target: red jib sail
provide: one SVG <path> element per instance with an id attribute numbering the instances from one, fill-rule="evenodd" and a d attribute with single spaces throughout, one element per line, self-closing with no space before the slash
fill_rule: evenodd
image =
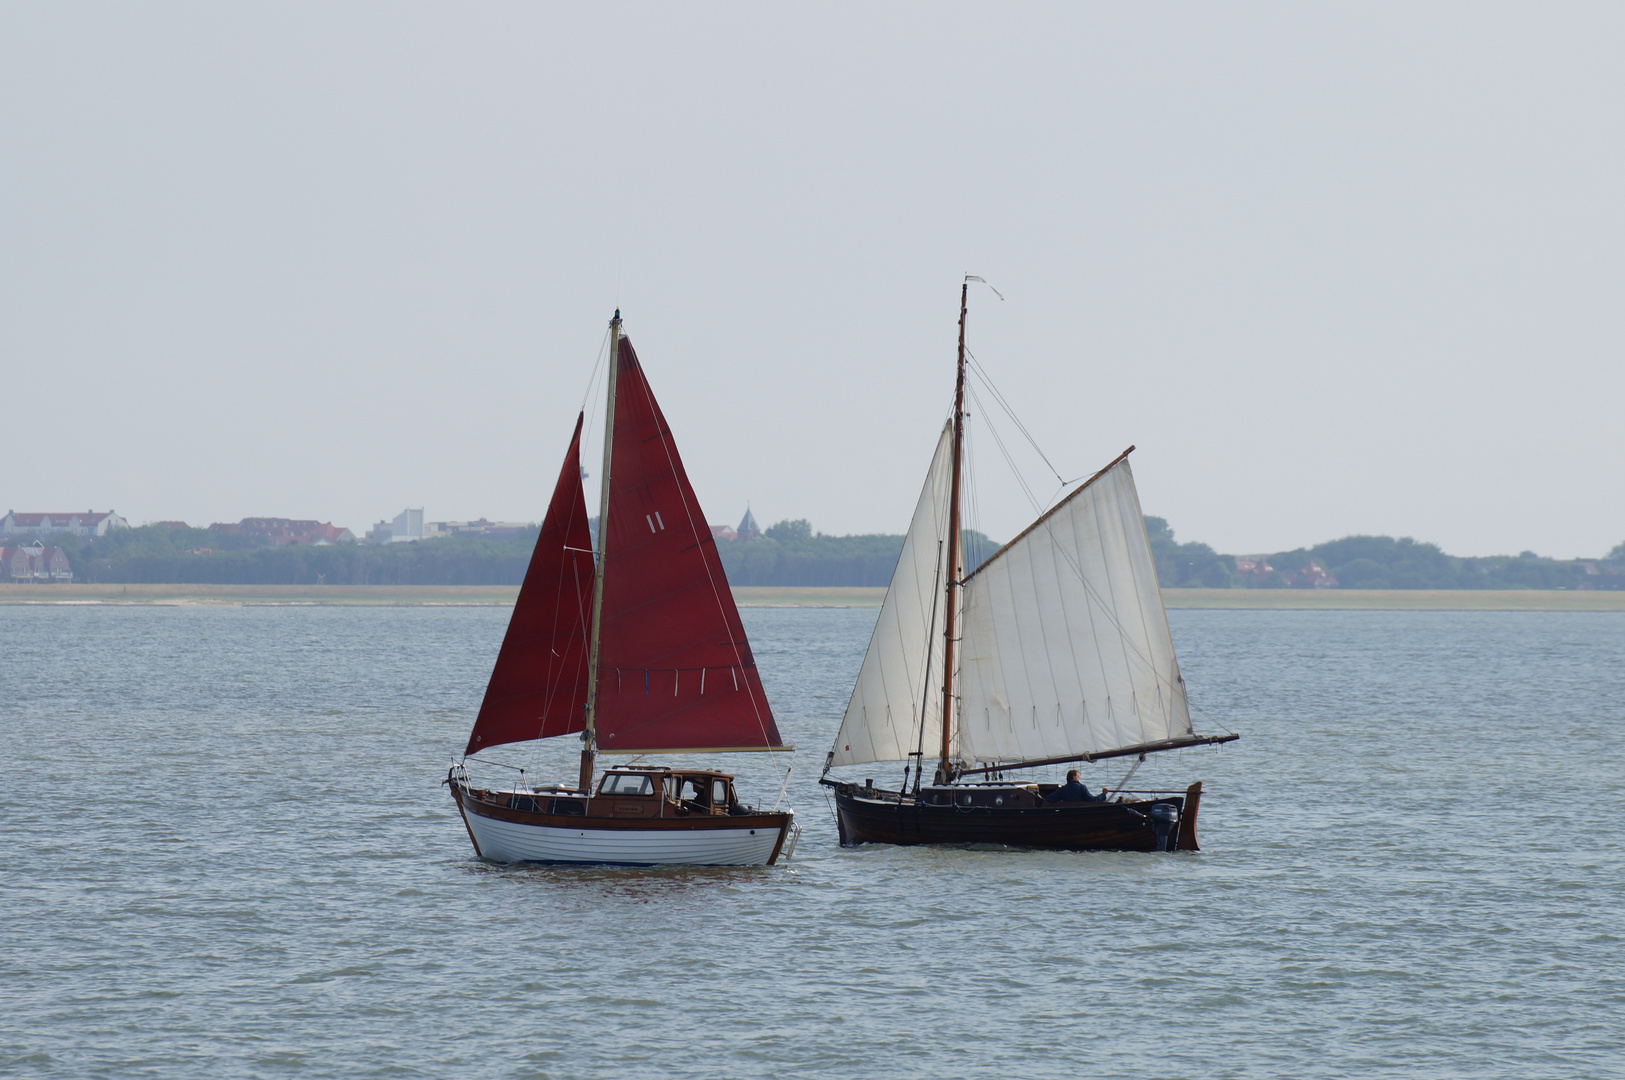
<path id="1" fill-rule="evenodd" d="M 601 619 L 595 727 L 597 746 L 604 751 L 746 750 L 780 748 L 782 744 L 711 535 L 666 424 L 628 339 L 620 340 Z"/>
<path id="2" fill-rule="evenodd" d="M 580 467 L 580 415 L 465 753 L 470 754 L 497 745 L 566 734 L 582 730 L 589 681 L 588 652 L 594 569 Z"/>

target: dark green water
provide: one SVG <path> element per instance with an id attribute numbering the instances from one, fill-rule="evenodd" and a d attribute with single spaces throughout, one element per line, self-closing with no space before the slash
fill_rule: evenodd
<path id="1" fill-rule="evenodd" d="M 1172 612 L 1171 621 L 1195 703 L 1245 736 L 1239 744 L 1154 758 L 1136 778 L 1151 787 L 1205 780 L 1201 853 L 1168 856 L 838 847 L 816 776 L 873 623 L 873 611 L 752 610 L 745 617 L 782 730 L 801 747 L 789 797 L 808 830 L 789 865 L 749 871 L 504 868 L 478 863 L 438 778 L 464 739 L 507 616 L 506 609 L 0 607 L 0 739 L 10 771 L 0 799 L 0 1075 L 26 1077 L 538 1077 L 655 1076 L 1609 1077 L 1625 1072 L 1624 1026 L 1625 615 L 1592 613 Z M 788 758 L 733 756 L 747 798 L 771 802 Z M 575 746 L 566 740 L 527 758 L 537 780 L 570 773 Z M 1115 784 L 1124 766 L 1114 762 L 1085 779 Z M 857 772 L 894 781 L 900 768 L 873 766 Z"/>

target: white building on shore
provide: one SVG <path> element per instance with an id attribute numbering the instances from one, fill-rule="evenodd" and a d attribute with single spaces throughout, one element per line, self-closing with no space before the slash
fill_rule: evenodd
<path id="1" fill-rule="evenodd" d="M 408 508 L 392 521 L 378 521 L 366 535 L 366 543 L 383 544 L 458 536 L 467 537 L 501 538 L 518 535 L 533 527 L 532 523 L 491 521 L 484 518 L 466 521 L 446 521 L 432 522 L 424 520 L 424 510 Z"/>
<path id="2" fill-rule="evenodd" d="M 109 530 L 130 528 L 128 521 L 112 511 L 105 512 L 23 513 L 9 511 L 0 521 L 0 538 L 23 537 L 47 538 L 65 533 L 82 538 L 104 536 Z"/>
<path id="3" fill-rule="evenodd" d="M 391 521 L 378 521 L 366 535 L 366 542 L 372 544 L 408 542 L 424 539 L 424 510 L 420 508 L 409 508 L 404 510 Z"/>

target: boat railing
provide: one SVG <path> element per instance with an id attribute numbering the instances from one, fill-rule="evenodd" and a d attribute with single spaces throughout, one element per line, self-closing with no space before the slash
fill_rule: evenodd
<path id="1" fill-rule="evenodd" d="M 488 790 L 494 793 L 520 793 L 528 795 L 539 793 L 575 793 L 572 786 L 563 781 L 534 781 L 526 767 L 493 761 L 465 760 L 452 767 L 451 778 L 462 782 L 469 787 Z"/>

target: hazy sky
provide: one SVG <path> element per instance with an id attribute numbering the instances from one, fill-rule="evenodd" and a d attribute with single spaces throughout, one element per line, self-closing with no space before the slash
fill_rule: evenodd
<path id="1" fill-rule="evenodd" d="M 1131 444 L 1144 509 L 1226 552 L 1275 550 L 1363 531 L 1416 536 L 1459 554 L 1599 555 L 1625 537 L 1625 9 L 1617 5 L 407 4 L 11 4 L 0 7 L 0 352 L 8 452 L 0 509 L 116 509 L 133 520 L 316 517 L 358 530 L 411 504 L 438 518 L 539 519 L 611 311 L 619 304 L 712 522 L 806 517 L 823 532 L 903 531 L 951 395 L 959 280 L 982 274 L 1009 299 L 972 291 L 970 346 L 1065 477 L 1089 473 Z M 976 414 L 979 526 L 1002 540 L 1032 515 Z M 1019 458 L 1041 501 L 1056 489 L 1030 453 Z"/>

